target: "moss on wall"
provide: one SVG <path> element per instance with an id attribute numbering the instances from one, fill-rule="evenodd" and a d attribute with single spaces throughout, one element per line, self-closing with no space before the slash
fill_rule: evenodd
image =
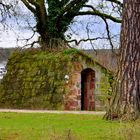
<path id="1" fill-rule="evenodd" d="M 96 110 L 106 110 L 108 107 L 110 103 L 110 99 L 112 95 L 112 90 L 113 86 L 112 88 L 113 82 L 113 75 L 109 73 L 104 73 L 102 72 L 100 76 L 100 82 L 96 85 L 98 86 L 97 91 L 98 89 L 98 94 L 95 95 L 96 99 L 96 103 L 97 101 L 99 105 L 100 106 L 96 107 Z"/>
<path id="2" fill-rule="evenodd" d="M 1 92 L 0 96 L 1 100 L 0 99 L 1 104 L 4 103 L 4 106 L 10 107 L 21 108 L 38 108 L 57 109 L 62 107 L 63 98 L 63 94 L 65 94 L 65 82 L 64 78 L 65 74 L 69 73 L 69 72 L 71 68 L 70 59 L 68 55 L 63 55 L 63 53 L 61 52 L 44 52 L 37 50 L 24 50 L 20 52 L 19 51 L 15 52 L 10 58 L 7 65 L 7 73 L 2 81 L 1 86 Z"/>
<path id="3" fill-rule="evenodd" d="M 66 85 L 65 76 L 70 74 L 73 68 L 73 62 L 79 62 L 84 61 L 90 65 L 94 66 L 95 65 L 100 67 L 100 64 L 92 59 L 87 55 L 82 52 L 75 49 L 70 49 L 62 51 L 56 52 L 58 51 L 43 51 L 36 49 L 24 49 L 26 50 L 18 51 L 14 52 L 13 54 L 9 59 L 7 66 L 7 73 L 4 77 L 1 83 L 0 88 L 0 107 L 20 108 L 43 109 L 63 109 L 64 107 L 63 98 L 64 94 L 68 93 L 68 89 Z M 107 69 L 103 68 L 102 66 L 103 71 L 107 74 Z"/>

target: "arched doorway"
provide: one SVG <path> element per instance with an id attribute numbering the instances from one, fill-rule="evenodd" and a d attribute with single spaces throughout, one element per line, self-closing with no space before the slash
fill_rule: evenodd
<path id="1" fill-rule="evenodd" d="M 88 69 L 84 69 L 81 73 L 81 110 L 95 110 L 95 99 L 94 95 L 95 85 L 95 71 L 90 68 L 86 68 Z"/>

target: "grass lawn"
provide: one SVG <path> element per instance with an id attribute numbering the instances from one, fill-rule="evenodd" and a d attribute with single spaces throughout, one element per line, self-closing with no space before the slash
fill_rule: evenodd
<path id="1" fill-rule="evenodd" d="M 0 113 L 0 140 L 140 140 L 140 119 L 135 122 L 129 122 L 125 123 L 119 122 L 114 122 L 102 120 L 102 116 L 92 115 L 86 115 L 64 114 L 51 114 L 43 113 L 45 114 L 37 113 Z"/>

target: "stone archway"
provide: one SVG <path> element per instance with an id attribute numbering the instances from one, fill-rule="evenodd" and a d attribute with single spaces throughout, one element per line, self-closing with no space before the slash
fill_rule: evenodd
<path id="1" fill-rule="evenodd" d="M 95 110 L 95 98 L 94 94 L 95 86 L 95 71 L 90 68 L 88 68 L 84 69 L 81 73 L 81 110 Z"/>

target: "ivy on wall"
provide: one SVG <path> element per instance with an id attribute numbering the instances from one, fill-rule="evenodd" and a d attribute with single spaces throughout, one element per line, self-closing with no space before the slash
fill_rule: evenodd
<path id="1" fill-rule="evenodd" d="M 68 93 L 68 90 L 66 85 L 65 76 L 70 74 L 72 69 L 73 69 L 73 62 L 80 62 L 84 61 L 90 65 L 93 65 L 100 66 L 100 64 L 92 59 L 87 55 L 80 51 L 75 49 L 69 49 L 61 51 L 43 51 L 36 49 L 24 49 L 26 50 L 19 51 L 15 51 L 9 59 L 7 66 L 7 73 L 4 77 L 1 83 L 0 88 L 0 107 L 19 108 L 44 109 L 63 109 L 64 105 L 63 96 Z M 103 66 L 103 72 L 108 73 L 107 68 L 106 70 Z"/>

